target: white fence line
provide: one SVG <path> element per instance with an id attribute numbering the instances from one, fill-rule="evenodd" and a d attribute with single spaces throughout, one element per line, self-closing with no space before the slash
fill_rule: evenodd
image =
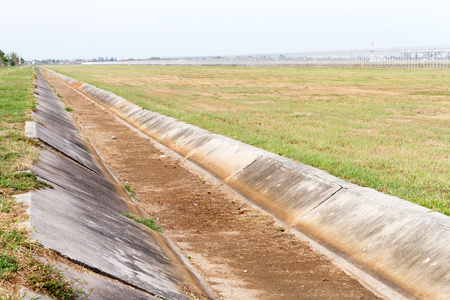
<path id="1" fill-rule="evenodd" d="M 373 68 L 406 69 L 450 69 L 450 47 L 428 47 L 426 48 L 401 48 L 379 49 L 349 50 L 309 52 L 259 54 L 245 55 L 215 56 L 179 57 L 157 58 L 145 60 L 129 60 L 106 62 L 87 62 L 83 64 L 111 64 L 144 65 L 200 65 L 257 66 L 285 66 L 308 67 L 354 68 Z"/>

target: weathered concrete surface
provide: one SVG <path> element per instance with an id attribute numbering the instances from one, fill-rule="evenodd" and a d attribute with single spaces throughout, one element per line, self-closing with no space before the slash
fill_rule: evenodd
<path id="1" fill-rule="evenodd" d="M 56 132 L 58 136 L 62 137 L 74 144 L 78 147 L 87 151 L 88 149 L 84 141 L 81 137 L 69 114 L 65 111 L 62 103 L 58 97 L 54 94 L 40 74 L 38 74 L 39 84 L 35 91 L 35 92 L 40 93 L 36 98 L 36 108 L 33 114 L 34 119 L 43 126 L 49 130 Z M 47 85 L 47 88 L 43 87 Z"/>
<path id="2" fill-rule="evenodd" d="M 128 212 L 128 207 L 118 193 L 115 186 L 111 181 L 76 164 L 67 159 L 43 149 L 39 156 L 39 161 L 33 167 L 31 171 L 41 178 L 52 183 L 52 185 L 57 185 L 84 198 L 91 198 L 104 207 L 113 209 L 119 213 L 124 212 Z"/>
<path id="3" fill-rule="evenodd" d="M 74 261 L 81 263 L 148 292 L 160 296 L 171 299 L 182 299 L 186 298 L 178 289 L 179 280 L 174 268 L 154 240 L 149 232 L 141 225 L 96 201 L 95 197 L 80 196 L 55 185 L 55 189 L 32 192 L 31 207 L 31 228 L 37 229 L 32 234 L 33 238 L 37 240 L 43 245 Z"/>
<path id="4" fill-rule="evenodd" d="M 450 271 L 449 267 L 450 257 L 450 221 L 448 217 L 425 208 L 391 196 L 382 194 L 370 189 L 356 188 L 351 190 L 345 189 L 336 194 L 296 222 L 296 227 L 319 238 L 346 255 L 355 263 L 370 267 L 370 271 L 387 280 L 398 284 L 402 283 L 405 290 L 409 290 L 412 296 L 422 299 L 447 299 L 450 295 Z M 319 223 L 321 228 L 316 228 Z"/>
<path id="5" fill-rule="evenodd" d="M 67 139 L 59 133 L 45 127 L 37 123 L 26 122 L 26 130 L 25 134 L 29 137 L 33 134 L 35 135 L 35 139 L 37 139 L 47 144 L 64 155 L 70 158 L 76 162 L 93 171 L 97 173 L 97 174 L 101 174 L 101 169 L 97 166 L 92 157 L 86 150 L 85 147 L 81 147 Z M 81 138 L 76 139 L 81 142 Z"/>
<path id="6" fill-rule="evenodd" d="M 66 265 L 59 263 L 52 263 L 57 269 L 61 271 L 68 280 L 73 281 L 76 289 L 83 289 L 83 293 L 79 294 L 78 300 L 85 297 L 90 300 L 128 299 L 145 300 L 156 300 L 161 298 L 157 297 L 125 285 L 116 281 L 108 280 L 102 277 L 96 275 L 92 272 L 80 272 L 70 268 Z M 35 300 L 37 299 L 46 300 L 55 299 L 47 295 L 39 294 L 22 287 L 20 293 L 23 300 Z M 42 260 L 45 262 L 50 263 L 45 260 Z"/>
<path id="7" fill-rule="evenodd" d="M 97 275 L 91 271 L 83 269 L 84 272 L 77 271 L 59 262 L 50 262 L 43 258 L 41 258 L 42 261 L 53 265 L 58 269 L 63 272 L 66 278 L 75 282 L 75 287 L 78 289 L 82 288 L 84 293 L 81 297 L 87 296 L 89 293 L 89 299 L 97 299 L 101 300 L 106 299 L 160 299 L 149 294 L 112 280 L 108 280 L 103 277 Z M 33 191 L 25 194 L 15 195 L 14 197 L 17 203 L 28 207 L 27 214 L 32 215 L 30 210 Z M 24 288 L 21 288 L 21 295 L 25 296 L 22 299 L 36 299 L 36 297 L 41 297 L 38 299 L 52 299 L 54 298 L 44 295 L 40 295 Z M 29 221 L 27 226 L 31 228 Z M 33 215 L 37 212 L 33 211 Z M 36 231 L 36 226 L 33 230 Z"/>
<path id="8" fill-rule="evenodd" d="M 50 300 L 55 299 L 51 297 L 46 295 L 36 293 L 25 288 L 21 288 L 21 296 L 23 297 L 18 299 L 29 300 L 37 300 L 35 299 L 44 300 Z"/>
<path id="9" fill-rule="evenodd" d="M 84 285 L 84 290 L 87 291 L 93 290 L 92 291 L 87 299 L 92 300 L 121 299 L 151 300 L 160 300 L 161 298 L 155 296 L 149 295 L 149 294 L 122 284 L 104 279 L 104 278 L 90 274 L 81 273 L 67 267 L 59 266 L 59 269 L 63 271 L 66 277 L 70 280 L 74 280 L 79 282 Z"/>
<path id="10" fill-rule="evenodd" d="M 446 299 L 450 294 L 450 226 L 448 217 L 395 197 L 391 197 L 367 188 L 362 188 L 342 180 L 324 172 L 271 153 L 225 138 L 221 139 L 194 126 L 185 126 L 182 122 L 151 112 L 146 113 L 124 99 L 113 94 L 56 73 L 55 74 L 79 91 L 94 99 L 159 142 L 186 157 L 186 160 L 210 172 L 216 177 L 224 181 L 230 187 L 280 217 L 283 221 L 307 234 L 326 246 L 345 257 L 356 266 L 403 293 L 408 297 L 430 299 Z"/>
<path id="11" fill-rule="evenodd" d="M 301 217 L 305 215 L 341 189 L 338 185 L 325 181 L 318 180 L 314 177 L 306 176 L 299 167 L 293 168 L 275 160 L 266 157 L 262 157 L 250 165 L 226 183 L 232 186 L 240 193 L 254 200 L 268 210 L 272 211 L 280 218 L 284 220 L 289 224 L 294 224 Z"/>
<path id="12" fill-rule="evenodd" d="M 119 280 L 144 292 L 137 291 L 135 296 L 119 297 L 120 293 L 109 289 L 109 284 L 102 281 L 93 281 L 99 290 L 95 292 L 97 299 L 156 299 L 150 295 L 171 299 L 184 299 L 188 297 L 180 291 L 179 284 L 186 279 L 180 275 L 184 267 L 168 259 L 173 256 L 160 246 L 160 239 L 157 233 L 121 214 L 131 211 L 125 200 L 121 197 L 117 186 L 105 176 L 91 155 L 87 152 L 89 148 L 84 142 L 59 99 L 48 86 L 42 77 L 38 72 L 37 105 L 34 116 L 44 125 L 27 123 L 27 133 L 30 137 L 34 136 L 58 152 L 57 154 L 47 150 L 41 150 L 39 160 L 32 170 L 39 178 L 51 184 L 55 188 L 31 192 L 30 225 L 32 237 L 37 240 L 44 246 L 51 249 L 72 260 L 108 276 Z"/>

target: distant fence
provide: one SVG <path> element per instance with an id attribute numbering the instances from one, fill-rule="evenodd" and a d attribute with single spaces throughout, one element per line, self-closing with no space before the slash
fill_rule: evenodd
<path id="1" fill-rule="evenodd" d="M 278 53 L 243 55 L 217 56 L 177 57 L 160 58 L 144 60 L 127 60 L 108 62 L 87 62 L 83 64 L 111 64 L 144 65 L 199 65 L 247 66 L 286 66 L 309 67 L 355 68 L 387 68 L 410 69 L 449 69 L 450 65 L 450 47 L 425 47 L 423 48 L 399 48 L 329 51 L 304 52 L 288 53 Z"/>

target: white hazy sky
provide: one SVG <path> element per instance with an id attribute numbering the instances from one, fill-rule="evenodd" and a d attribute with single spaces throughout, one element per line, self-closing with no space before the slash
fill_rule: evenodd
<path id="1" fill-rule="evenodd" d="M 450 0 L 381 0 L 375 1 L 353 0 L 203 0 L 78 0 L 74 1 L 58 0 L 14 0 L 7 3 L 3 0 L 0 18 L 0 49 L 15 52 L 26 59 L 116 57 L 120 59 L 160 56 L 222 55 L 320 50 L 369 49 L 373 40 L 376 48 L 419 46 L 450 46 Z"/>

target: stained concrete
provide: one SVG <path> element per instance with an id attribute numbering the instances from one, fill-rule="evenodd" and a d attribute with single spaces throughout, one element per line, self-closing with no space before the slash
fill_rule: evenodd
<path id="1" fill-rule="evenodd" d="M 33 123 L 27 122 L 26 125 L 25 135 L 31 138 L 39 140 L 45 143 L 64 155 L 70 158 L 76 162 L 89 169 L 97 173 L 97 174 L 101 174 L 101 169 L 97 166 L 92 157 L 87 151 L 86 146 L 81 147 L 67 139 L 62 135 L 39 124 L 34 122 Z M 81 138 L 76 140 L 81 143 Z"/>
<path id="2" fill-rule="evenodd" d="M 91 274 L 81 273 L 62 265 L 58 268 L 63 271 L 66 277 L 70 280 L 74 280 L 78 282 L 83 286 L 85 291 L 91 291 L 87 299 L 91 300 L 124 299 L 147 300 L 158 300 L 162 299 L 144 292 L 119 283 L 107 280 L 105 278 Z"/>
<path id="3" fill-rule="evenodd" d="M 370 189 L 355 188 L 351 190 L 344 189 L 304 216 L 298 219 L 294 226 L 301 230 L 313 234 L 333 247 L 343 252 L 356 264 L 362 265 L 388 282 L 396 282 L 418 299 L 445 299 L 450 293 L 450 219 L 446 216 L 398 198 L 383 194 Z M 320 230 L 316 227 L 320 223 Z"/>
<path id="4" fill-rule="evenodd" d="M 104 177 L 92 172 L 85 168 L 74 163 L 63 157 L 46 150 L 41 150 L 38 162 L 32 168 L 32 172 L 41 178 L 52 183 L 52 185 L 57 185 L 69 191 L 86 198 L 93 198 L 98 203 L 107 208 L 111 208 L 118 212 L 127 212 L 128 208 L 123 199 L 119 194 L 114 183 Z"/>
<path id="5" fill-rule="evenodd" d="M 92 272 L 86 271 L 82 272 L 72 269 L 66 265 L 57 262 L 53 263 L 43 260 L 41 261 L 52 264 L 57 269 L 62 272 L 67 280 L 73 281 L 75 288 L 84 290 L 79 295 L 78 299 L 85 298 L 85 297 L 90 300 L 110 300 L 123 299 L 146 300 L 155 300 L 162 299 L 118 282 L 114 280 L 107 280 L 106 278 L 99 276 Z M 46 300 L 55 299 L 50 296 L 43 294 L 39 294 L 22 287 L 20 293 L 23 300 L 35 300 L 37 299 Z"/>
<path id="6" fill-rule="evenodd" d="M 302 168 L 298 166 L 295 169 L 275 160 L 267 157 L 262 157 L 250 165 L 228 181 L 227 184 L 231 185 L 240 193 L 251 199 L 253 199 L 267 210 L 274 212 L 277 216 L 289 224 L 293 224 L 300 218 L 308 213 L 341 189 L 339 185 L 323 180 L 319 180 L 304 173 Z"/>
<path id="7" fill-rule="evenodd" d="M 31 236 L 44 246 L 60 253 L 65 257 L 108 275 L 147 292 L 170 299 L 183 299 L 187 298 L 179 291 L 176 270 L 147 230 L 143 226 L 113 210 L 97 202 L 95 197 L 82 196 L 55 185 L 53 190 L 32 191 L 31 206 L 31 228 L 34 228 Z"/>

